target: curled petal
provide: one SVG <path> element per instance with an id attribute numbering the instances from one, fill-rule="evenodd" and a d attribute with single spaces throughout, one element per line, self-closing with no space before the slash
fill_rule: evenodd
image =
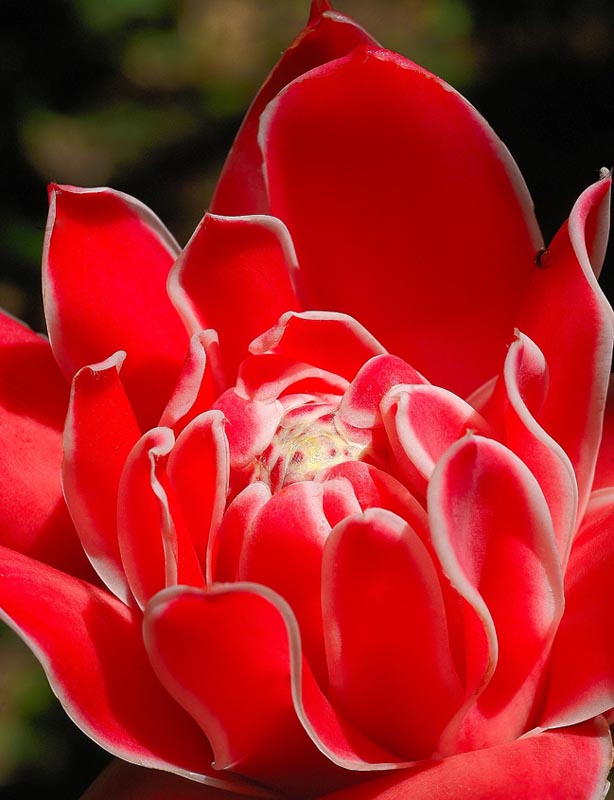
<path id="1" fill-rule="evenodd" d="M 427 485 L 436 464 L 446 450 L 469 430 L 487 436 L 491 433 L 490 426 L 469 404 L 447 390 L 429 385 L 407 385 L 393 388 L 382 400 L 381 409 L 391 449 L 399 469 L 405 480 L 419 496 L 425 496 Z"/>
<path id="2" fill-rule="evenodd" d="M 107 188 L 91 189 L 52 185 L 43 259 L 43 282 L 46 320 L 55 357 L 69 381 L 82 366 L 101 361 L 114 351 L 123 350 L 129 354 L 123 376 L 127 391 L 140 422 L 146 426 L 156 423 L 178 375 L 188 339 L 166 293 L 167 276 L 179 249 L 177 244 L 153 212 L 132 197 Z"/>
<path id="3" fill-rule="evenodd" d="M 208 410 L 225 387 L 225 382 L 220 362 L 218 337 L 214 330 L 196 332 L 191 339 L 189 348 L 175 389 L 161 416 L 160 426 L 173 428 L 176 435 L 195 417 Z"/>
<path id="4" fill-rule="evenodd" d="M 136 443 L 127 460 L 119 482 L 117 513 L 117 525 L 121 557 L 129 586 L 142 609 L 150 597 L 163 588 L 180 583 L 202 586 L 204 581 L 193 543 L 184 527 L 183 519 L 178 512 L 166 472 L 166 462 L 176 440 L 168 428 L 157 428 L 148 432 Z"/>
<path id="5" fill-rule="evenodd" d="M 152 672 L 143 646 L 141 629 L 142 619 L 140 612 L 129 608 L 111 594 L 12 551 L 0 547 L 2 574 L 0 582 L 0 614 L 22 637 L 42 662 L 53 690 L 72 719 L 91 738 L 110 752 L 128 761 L 145 766 L 192 775 L 206 783 L 214 773 L 210 766 L 211 752 L 206 740 L 190 718 L 167 695 Z M 224 780 L 213 778 L 212 785 L 224 785 Z"/>
<path id="6" fill-rule="evenodd" d="M 488 746 L 513 739 L 534 725 L 542 696 L 544 667 L 563 608 L 563 591 L 560 565 L 549 511 L 537 481 L 516 455 L 494 440 L 469 434 L 448 450 L 437 466 L 430 481 L 427 498 L 433 541 L 443 568 L 455 588 L 467 602 L 467 671 L 472 691 L 484 690 L 444 735 L 439 747 L 445 753 Z M 484 644 L 488 644 L 488 662 L 484 663 Z M 484 627 L 480 633 L 476 617 Z"/>
<path id="7" fill-rule="evenodd" d="M 0 543 L 77 576 L 96 581 L 95 575 L 84 554 L 64 501 L 60 481 L 62 454 L 62 430 L 68 402 L 68 385 L 55 363 L 48 341 L 5 313 L 0 312 L 0 428 L 3 434 L 0 455 Z"/>
<path id="8" fill-rule="evenodd" d="M 331 700 L 356 726 L 385 748 L 407 759 L 429 757 L 444 727 L 461 705 L 464 694 L 452 661 L 443 597 L 436 569 L 426 548 L 414 531 L 400 517 L 382 509 L 375 508 L 340 523 L 327 540 L 322 567 L 322 598 L 327 661 L 329 667 Z M 390 657 L 390 643 L 394 641 L 394 657 Z"/>
<path id="9" fill-rule="evenodd" d="M 249 355 L 241 364 L 235 389 L 240 396 L 250 400 L 267 401 L 273 400 L 288 392 L 297 393 L 341 394 L 347 389 L 348 381 L 336 374 L 290 358 L 275 354 Z"/>
<path id="10" fill-rule="evenodd" d="M 603 424 L 603 413 L 608 385 L 614 334 L 612 311 L 596 281 L 591 255 L 601 259 L 609 222 L 609 199 L 611 179 L 606 178 L 590 186 L 578 199 L 567 222 L 561 229 L 550 246 L 550 256 L 547 268 L 536 272 L 517 326 L 534 341 L 543 353 L 549 370 L 549 393 L 536 420 L 564 450 L 572 463 L 578 481 L 580 519 L 586 505 L 593 478 Z"/>
<path id="11" fill-rule="evenodd" d="M 370 35 L 352 20 L 331 9 L 329 2 L 314 2 L 308 25 L 284 53 L 264 84 L 251 106 L 234 143 L 223 170 L 212 201 L 211 209 L 220 214 L 268 213 L 268 201 L 262 168 L 262 156 L 257 140 L 259 119 L 266 106 L 284 86 L 296 77 L 322 64 L 347 54 L 359 44 L 377 44 Z"/>
<path id="12" fill-rule="evenodd" d="M 597 490 L 605 488 L 614 488 L 614 381 L 610 379 L 604 415 L 604 426 L 603 431 L 592 489 Z"/>
<path id="13" fill-rule="evenodd" d="M 227 421 L 225 432 L 229 443 L 231 468 L 239 470 L 249 466 L 253 462 L 257 455 L 261 454 L 270 443 L 277 429 L 283 413 L 283 408 L 280 402 L 276 400 L 261 402 L 257 400 L 249 401 L 239 396 L 234 389 L 229 389 L 215 402 L 215 408 L 222 411 Z"/>
<path id="14" fill-rule="evenodd" d="M 289 312 L 281 317 L 277 325 L 253 341 L 249 351 L 255 354 L 266 353 L 275 353 L 299 362 L 306 362 L 351 381 L 365 362 L 374 355 L 382 354 L 386 352 L 376 339 L 354 319 L 346 315 L 333 312 L 307 312 L 299 313 Z"/>
<path id="15" fill-rule="evenodd" d="M 286 223 L 295 244 L 305 296 L 304 307 L 342 311 L 360 320 L 388 349 L 411 364 L 430 381 L 464 395 L 496 373 L 512 331 L 517 311 L 535 268 L 533 255 L 542 244 L 528 191 L 510 154 L 477 112 L 448 85 L 411 62 L 388 51 L 359 46 L 351 55 L 315 69 L 292 82 L 271 102 L 262 117 L 260 132 L 271 212 Z"/>
<path id="16" fill-rule="evenodd" d="M 135 601 L 125 576 L 120 551 L 117 530 L 117 504 L 119 480 L 127 457 L 140 435 L 140 431 L 119 376 L 126 354 L 120 352 L 101 363 L 81 368 L 74 378 L 64 433 L 64 455 L 62 474 L 64 494 L 83 547 L 94 568 L 111 591 L 124 602 L 131 604 Z"/>
<path id="17" fill-rule="evenodd" d="M 321 785 L 342 784 L 352 778 L 347 771 L 398 768 L 403 764 L 370 742 L 337 714 L 321 692 L 301 654 L 300 634 L 294 617 L 284 600 L 269 589 L 256 584 L 236 583 L 215 586 L 207 592 L 178 586 L 160 593 L 151 603 L 146 612 L 144 632 L 146 645 L 156 674 L 170 693 L 196 720 L 206 733 L 214 750 L 216 767 L 230 769 L 286 790 L 308 792 Z M 250 620 L 250 636 L 245 635 L 245 619 Z"/>
<path id="18" fill-rule="evenodd" d="M 273 324 L 284 311 L 299 308 L 291 278 L 296 269 L 296 258 L 292 242 L 285 226 L 277 218 L 262 216 L 228 217 L 207 214 L 177 260 L 169 281 L 169 293 L 191 334 L 205 328 L 214 328 L 220 336 L 222 358 L 229 383 L 234 383 L 238 367 L 251 340 L 259 333 Z"/>
<path id="19" fill-rule="evenodd" d="M 511 743 L 449 757 L 439 762 L 425 762 L 405 772 L 368 782 L 353 788 L 327 795 L 320 800 L 429 800 L 448 798 L 465 798 L 473 800 L 534 800 L 538 798 L 550 798 L 558 800 L 603 800 L 608 787 L 607 776 L 610 764 L 612 744 L 607 725 L 602 717 L 570 728 L 528 736 Z"/>

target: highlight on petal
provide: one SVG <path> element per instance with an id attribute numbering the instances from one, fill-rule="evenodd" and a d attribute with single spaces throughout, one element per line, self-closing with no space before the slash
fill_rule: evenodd
<path id="1" fill-rule="evenodd" d="M 477 112 L 447 84 L 402 57 L 387 51 L 359 47 L 349 56 L 315 69 L 292 82 L 271 102 L 262 117 L 260 132 L 271 212 L 286 223 L 296 248 L 307 308 L 340 310 L 360 320 L 388 349 L 411 364 L 431 382 L 465 395 L 496 373 L 515 322 L 516 313 L 535 269 L 533 256 L 542 243 L 526 186 L 507 150 Z"/>
<path id="2" fill-rule="evenodd" d="M 407 765 L 376 746 L 340 717 L 321 692 L 301 654 L 301 638 L 296 620 L 286 602 L 271 590 L 256 583 L 218 584 L 207 592 L 182 586 L 166 590 L 152 600 L 145 613 L 144 638 L 154 670 L 167 690 L 200 724 L 212 745 L 217 768 L 228 768 L 282 789 L 306 792 L 321 785 L 343 785 L 352 779 L 351 771 L 397 769 Z M 246 635 L 245 620 L 250 620 L 250 636 Z"/>
<path id="3" fill-rule="evenodd" d="M 169 293 L 190 334 L 205 328 L 213 328 L 219 333 L 221 354 L 229 384 L 234 384 L 239 364 L 245 356 L 249 343 L 255 336 L 275 323 L 283 312 L 299 307 L 293 282 L 297 267 L 293 244 L 286 228 L 278 219 L 261 215 L 237 217 L 223 217 L 207 213 L 177 260 L 169 279 Z"/>
<path id="4" fill-rule="evenodd" d="M 455 671 L 450 648 L 443 595 L 435 565 L 420 538 L 401 518 L 383 509 L 375 508 L 338 524 L 326 542 L 322 567 L 322 600 L 327 661 L 329 669 L 331 702 L 356 726 L 385 748 L 408 760 L 430 757 L 443 729 L 463 702 L 463 689 Z"/>
<path id="5" fill-rule="evenodd" d="M 77 576 L 96 581 L 94 573 L 84 554 L 64 501 L 60 481 L 62 453 L 62 429 L 68 401 L 68 386 L 54 360 L 48 341 L 7 314 L 0 312 L 0 427 L 2 434 L 0 457 L 0 543 Z"/>
<path id="6" fill-rule="evenodd" d="M 2 577 L 0 581 L 0 616 L 23 638 L 42 664 L 52 687 L 71 719 L 92 739 L 110 752 L 125 760 L 144 766 L 177 772 L 214 785 L 225 785 L 224 779 L 216 776 L 210 766 L 211 752 L 206 739 L 190 718 L 168 696 L 152 672 L 142 641 L 141 614 L 127 606 L 107 592 L 0 546 Z"/>
<path id="7" fill-rule="evenodd" d="M 593 479 L 603 425 L 603 411 L 608 387 L 614 334 L 612 310 L 596 281 L 595 274 L 603 253 L 603 241 L 607 231 L 611 177 L 597 182 L 584 191 L 573 207 L 569 219 L 558 232 L 549 248 L 550 256 L 547 268 L 536 272 L 518 321 L 518 327 L 535 342 L 544 355 L 549 371 L 549 393 L 536 421 L 564 450 L 572 463 L 578 483 L 580 518 L 586 506 Z M 598 259 L 593 266 L 591 255 Z"/>
<path id="8" fill-rule="evenodd" d="M 537 798 L 550 798 L 558 800 L 603 800 L 608 787 L 607 776 L 611 760 L 612 744 L 607 723 L 600 717 L 580 725 L 527 736 L 510 743 L 449 757 L 439 762 L 425 762 L 397 775 L 377 779 L 352 788 L 326 795 L 322 800 L 431 800 L 442 798 L 461 798 L 469 800 L 533 800 Z"/>
<path id="9" fill-rule="evenodd" d="M 290 312 L 282 315 L 277 325 L 254 340 L 249 349 L 252 354 L 274 353 L 285 356 L 299 362 L 306 362 L 351 381 L 365 362 L 373 356 L 387 352 L 372 335 L 356 320 L 344 314 L 333 312 L 312 312 L 298 313 Z"/>
<path id="10" fill-rule="evenodd" d="M 614 641 L 612 635 L 611 595 L 614 564 L 614 490 L 603 490 L 593 494 L 571 552 L 565 576 L 565 611 L 554 642 L 547 700 L 540 724 L 545 727 L 573 724 L 614 708 Z"/>
<path id="11" fill-rule="evenodd" d="M 119 482 L 117 512 L 117 526 L 120 551 L 126 577 L 139 606 L 143 608 L 151 596 L 165 587 L 180 584 L 203 586 L 204 580 L 193 543 L 181 517 L 166 471 L 166 463 L 175 443 L 172 431 L 166 428 L 156 428 L 143 435 L 134 446 L 127 459 Z"/>
<path id="12" fill-rule="evenodd" d="M 450 448 L 437 465 L 429 484 L 427 500 L 433 543 L 445 573 L 467 604 L 467 670 L 470 693 L 479 693 L 444 734 L 439 746 L 443 754 L 490 746 L 514 739 L 535 725 L 543 697 L 543 676 L 552 641 L 563 610 L 563 591 L 561 571 L 549 510 L 537 481 L 516 455 L 496 441 L 469 434 Z M 488 645 L 488 662 L 484 661 L 485 638 Z"/>
<path id="13" fill-rule="evenodd" d="M 255 98 L 245 118 L 228 157 L 211 203 L 211 210 L 218 214 L 230 215 L 268 213 L 268 201 L 262 169 L 262 155 L 257 140 L 258 128 L 260 117 L 266 106 L 280 90 L 295 78 L 322 64 L 345 55 L 361 44 L 377 45 L 374 39 L 353 20 L 331 9 L 329 2 L 313 2 L 308 24 L 284 53 Z"/>
<path id="14" fill-rule="evenodd" d="M 126 354 L 119 352 L 103 362 L 82 368 L 74 377 L 63 439 L 64 453 L 62 468 L 62 481 L 65 498 L 84 550 L 98 574 L 109 589 L 126 604 L 134 604 L 134 599 L 125 575 L 120 553 L 117 529 L 117 504 L 119 480 L 127 457 L 140 435 L 140 431 L 119 376 Z"/>
<path id="15" fill-rule="evenodd" d="M 54 355 L 69 381 L 82 366 L 101 361 L 114 351 L 123 350 L 129 353 L 123 375 L 126 388 L 139 420 L 145 427 L 155 424 L 176 381 L 187 344 L 187 337 L 166 292 L 167 277 L 178 251 L 177 244 L 153 212 L 132 197 L 108 188 L 90 189 L 51 185 L 50 203 L 43 257 L 43 289 L 46 319 Z"/>

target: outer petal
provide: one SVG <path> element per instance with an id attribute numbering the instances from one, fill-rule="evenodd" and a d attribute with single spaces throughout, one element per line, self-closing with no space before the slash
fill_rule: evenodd
<path id="1" fill-rule="evenodd" d="M 2 432 L 2 445 L 0 451 L 0 540 L 2 544 L 76 575 L 94 579 L 94 574 L 84 554 L 66 508 L 61 489 L 60 476 L 62 453 L 62 429 L 68 401 L 68 386 L 55 363 L 48 342 L 21 323 L 0 312 L 0 428 Z"/>
<path id="2" fill-rule="evenodd" d="M 81 800 L 155 800 L 235 800 L 250 793 L 249 788 L 245 786 L 234 792 L 204 786 L 200 783 L 171 774 L 139 767 L 118 760 L 111 763 L 100 775 L 91 787 L 82 795 Z M 255 787 L 252 793 L 256 796 L 267 796 L 258 791 Z"/>
<path id="3" fill-rule="evenodd" d="M 211 207 L 216 213 L 225 214 L 268 213 L 268 202 L 262 170 L 262 155 L 258 146 L 257 137 L 259 119 L 266 106 L 280 90 L 296 77 L 319 65 L 347 54 L 359 44 L 377 44 L 370 36 L 352 20 L 330 9 L 330 4 L 325 0 L 317 0 L 312 3 L 312 11 L 308 25 L 286 51 L 255 98 L 233 145 L 216 190 Z"/>
<path id="4" fill-rule="evenodd" d="M 604 488 L 614 488 L 614 381 L 610 380 L 605 408 L 603 433 L 600 447 L 592 489 L 596 490 Z"/>
<path id="5" fill-rule="evenodd" d="M 601 717 L 584 724 L 554 732 L 547 732 L 523 738 L 511 743 L 450 757 L 438 762 L 428 762 L 393 777 L 383 778 L 326 796 L 326 800 L 437 800 L 511 800 L 603 800 L 608 786 L 606 778 L 611 759 L 611 741 L 607 725 Z"/>
<path id="6" fill-rule="evenodd" d="M 104 748 L 124 759 L 145 766 L 174 771 L 207 780 L 204 776 L 213 774 L 210 768 L 211 753 L 206 740 L 190 719 L 168 696 L 159 684 L 149 665 L 142 641 L 140 613 L 130 609 L 110 594 L 19 554 L 0 547 L 2 570 L 0 585 L 0 604 L 2 616 L 26 641 L 42 663 L 54 691 L 75 723 Z"/>
<path id="7" fill-rule="evenodd" d="M 521 300 L 534 270 L 534 256 L 541 243 L 527 189 L 508 152 L 476 111 L 447 84 L 398 55 L 364 48 L 296 79 L 269 106 L 262 119 L 260 136 L 272 214 L 286 222 L 295 243 L 307 307 L 343 311 L 359 319 L 389 350 L 409 362 L 430 381 L 465 395 L 497 371 Z"/>
<path id="8" fill-rule="evenodd" d="M 587 509 L 582 525 L 572 548 L 565 578 L 565 611 L 553 647 L 550 683 L 547 702 L 540 724 L 548 727 L 572 724 L 608 710 L 614 706 L 614 644 L 611 614 L 612 577 L 614 573 L 614 490 L 604 490 L 593 495 Z"/>
<path id="9" fill-rule="evenodd" d="M 414 531 L 399 517 L 382 509 L 373 509 L 339 524 L 327 540 L 322 567 L 322 599 L 327 660 L 329 667 L 331 700 L 357 727 L 387 749 L 408 760 L 429 757 L 444 727 L 461 705 L 464 693 L 452 662 L 443 597 L 436 569 L 426 548 Z"/>
<path id="10" fill-rule="evenodd" d="M 182 518 L 174 503 L 175 499 L 166 474 L 166 462 L 175 442 L 172 432 L 165 428 L 157 428 L 147 433 L 136 443 L 127 460 L 119 482 L 117 512 L 117 524 L 120 552 L 127 580 L 139 606 L 144 607 L 148 599 L 164 587 L 180 583 L 203 586 L 204 579 L 197 557 L 194 544 L 184 526 Z"/>
<path id="11" fill-rule="evenodd" d="M 563 607 L 562 577 L 549 511 L 539 486 L 527 468 L 512 452 L 493 440 L 468 435 L 449 449 L 436 468 L 430 482 L 427 497 L 433 540 L 444 570 L 453 584 L 482 621 L 490 642 L 491 680 L 460 722 L 460 728 L 452 725 L 440 744 L 443 753 L 489 746 L 513 739 L 536 724 L 544 666 Z M 470 631 L 467 644 L 470 659 L 475 645 L 481 640 Z"/>
<path id="12" fill-rule="evenodd" d="M 561 229 L 550 246 L 550 256 L 547 268 L 536 272 L 518 324 L 519 328 L 530 336 L 544 354 L 550 373 L 550 389 L 538 421 L 550 436 L 561 445 L 571 460 L 578 480 L 580 518 L 585 507 L 593 478 L 602 429 L 604 407 L 610 370 L 613 336 L 612 310 L 597 284 L 592 262 L 590 256 L 596 249 L 598 260 L 603 256 L 603 240 L 607 233 L 609 221 L 609 198 L 611 179 L 607 178 L 594 184 L 583 193 L 574 206 L 568 221 Z"/>
<path id="13" fill-rule="evenodd" d="M 221 354 L 229 383 L 234 384 L 239 364 L 245 356 L 249 343 L 255 336 L 275 323 L 282 312 L 299 308 L 292 282 L 292 273 L 296 271 L 296 257 L 288 231 L 278 219 L 265 216 L 223 217 L 207 213 L 178 259 L 169 279 L 169 292 L 190 333 L 206 328 L 214 328 L 220 336 Z"/>
<path id="14" fill-rule="evenodd" d="M 63 489 L 70 512 L 84 549 L 94 567 L 104 582 L 115 595 L 128 604 L 135 603 L 125 575 L 120 553 L 117 531 L 117 501 L 119 480 L 127 457 L 140 435 L 140 431 L 119 377 L 119 372 L 126 353 L 117 353 L 104 362 L 82 368 L 74 378 L 68 414 L 64 432 L 64 458 L 62 468 Z"/>
<path id="15" fill-rule="evenodd" d="M 85 189 L 52 185 L 43 259 L 44 296 L 46 317 L 55 357 L 69 380 L 84 365 L 101 361 L 117 349 L 129 353 L 123 378 L 140 421 L 147 427 L 156 423 L 178 375 L 188 339 L 166 293 L 166 278 L 179 248 L 159 220 L 150 210 L 128 195 L 109 189 Z"/>
<path id="16" fill-rule="evenodd" d="M 352 775 L 334 766 L 331 761 L 352 771 L 400 767 L 396 760 L 371 743 L 338 716 L 321 693 L 301 655 L 300 636 L 295 618 L 286 603 L 270 589 L 254 584 L 236 583 L 216 586 L 208 592 L 179 587 L 162 592 L 152 602 L 146 612 L 144 636 L 154 670 L 171 695 L 198 721 L 212 743 L 217 768 L 230 768 L 276 787 L 313 794 L 317 786 L 345 783 Z"/>

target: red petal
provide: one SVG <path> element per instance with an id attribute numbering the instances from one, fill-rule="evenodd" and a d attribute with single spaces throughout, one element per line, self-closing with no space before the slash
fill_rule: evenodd
<path id="1" fill-rule="evenodd" d="M 245 399 L 261 401 L 275 400 L 283 394 L 293 393 L 328 394 L 341 394 L 348 388 L 348 382 L 336 374 L 290 358 L 274 354 L 250 355 L 241 364 L 235 388 L 236 393 Z"/>
<path id="2" fill-rule="evenodd" d="M 95 569 L 109 589 L 125 603 L 132 604 L 134 599 L 125 576 L 119 548 L 117 529 L 117 501 L 119 480 L 127 457 L 141 433 L 118 375 L 126 353 L 117 353 L 104 362 L 82 368 L 74 378 L 68 414 L 64 434 L 64 458 L 62 472 L 64 494 L 83 547 Z"/>
<path id="3" fill-rule="evenodd" d="M 587 723 L 558 731 L 547 732 L 523 738 L 511 743 L 450 757 L 438 762 L 427 762 L 405 772 L 370 782 L 326 796 L 323 800 L 445 800 L 537 800 L 603 800 L 608 785 L 606 780 L 611 758 L 611 741 L 607 725 L 601 717 Z"/>
<path id="4" fill-rule="evenodd" d="M 80 800 L 156 800 L 238 800 L 246 795 L 259 797 L 271 797 L 267 793 L 254 787 L 250 787 L 245 784 L 238 784 L 233 791 L 225 791 L 217 787 L 213 790 L 199 782 L 156 770 L 142 768 L 120 761 L 113 761 L 82 796 Z M 221 783 L 227 785 L 230 781 L 222 779 Z"/>
<path id="5" fill-rule="evenodd" d="M 346 315 L 333 312 L 306 312 L 298 314 L 290 312 L 281 317 L 278 324 L 252 342 L 249 351 L 255 354 L 275 353 L 296 361 L 309 363 L 324 370 L 334 373 L 350 381 L 354 378 L 362 365 L 373 356 L 386 353 L 384 349 L 362 325 Z"/>
<path id="6" fill-rule="evenodd" d="M 565 611 L 553 647 L 551 674 L 548 699 L 541 724 L 548 727 L 572 724 L 608 710 L 614 706 L 614 642 L 611 617 L 612 577 L 614 573 L 614 491 L 605 490 L 592 496 L 582 525 L 573 545 L 565 577 Z"/>
<path id="7" fill-rule="evenodd" d="M 493 676 L 487 686 L 460 721 L 460 728 L 453 724 L 441 743 L 442 752 L 488 746 L 513 739 L 535 724 L 544 666 L 563 607 L 562 577 L 549 511 L 537 482 L 524 464 L 509 450 L 494 440 L 468 435 L 449 449 L 437 466 L 430 481 L 427 498 L 433 541 L 445 573 L 482 622 L 490 644 L 490 663 L 485 677 Z M 478 634 L 473 630 L 468 633 L 468 658 L 472 660 L 474 645 L 483 646 Z M 477 676 L 477 667 L 470 662 L 469 675 Z"/>
<path id="8" fill-rule="evenodd" d="M 382 509 L 373 509 L 362 516 L 349 519 L 336 527 L 326 543 L 322 568 L 322 599 L 327 659 L 329 668 L 331 700 L 350 721 L 385 748 L 409 760 L 430 756 L 445 725 L 462 704 L 463 692 L 452 662 L 443 598 L 437 572 L 429 554 L 417 535 L 401 518 Z"/>
<path id="9" fill-rule="evenodd" d="M 425 497 L 427 485 L 436 464 L 445 451 L 469 430 L 486 436 L 491 432 L 487 423 L 468 403 L 447 390 L 429 385 L 409 385 L 395 388 L 382 399 L 381 409 L 390 445 L 399 469 L 406 483 L 419 496 Z"/>
<path id="10" fill-rule="evenodd" d="M 180 508 L 181 513 L 204 573 L 210 582 L 212 573 L 210 552 L 224 512 L 229 484 L 229 459 L 228 444 L 224 431 L 224 418 L 220 411 L 210 411 L 202 414 L 191 422 L 179 436 L 168 460 L 168 474 Z"/>
<path id="11" fill-rule="evenodd" d="M 401 384 L 421 384 L 426 383 L 425 379 L 408 364 L 398 357 L 389 355 L 380 355 L 372 358 L 363 365 L 349 386 L 344 396 L 339 409 L 339 417 L 348 425 L 360 428 L 371 428 L 377 425 L 382 425 L 382 418 L 380 412 L 380 404 L 385 394 L 392 388 Z"/>
<path id="12" fill-rule="evenodd" d="M 261 509 L 244 537 L 240 560 L 238 579 L 265 585 L 283 597 L 289 604 L 297 619 L 306 658 L 320 686 L 326 689 L 327 679 L 322 626 L 321 583 L 322 553 L 326 539 L 331 529 L 323 508 L 323 485 L 312 481 L 305 481 L 292 484 L 273 496 Z"/>
<path id="13" fill-rule="evenodd" d="M 252 402 L 239 396 L 234 389 L 229 389 L 215 402 L 215 408 L 222 411 L 227 421 L 225 432 L 229 443 L 230 451 L 230 464 L 232 469 L 242 469 L 249 466 L 253 461 L 270 443 L 277 429 L 283 413 L 283 407 L 278 400 L 262 402 L 256 400 Z"/>
<path id="14" fill-rule="evenodd" d="M 219 333 L 222 358 L 229 383 L 234 383 L 239 364 L 246 354 L 249 343 L 257 335 L 275 323 L 281 314 L 298 306 L 291 278 L 296 269 L 296 258 L 290 237 L 284 225 L 273 217 L 259 216 L 231 218 L 207 214 L 178 259 L 169 283 L 169 292 L 188 329 L 193 333 L 205 328 L 213 328 Z"/>
<path id="15" fill-rule="evenodd" d="M 200 331 L 192 336 L 179 379 L 171 397 L 160 419 L 160 426 L 173 428 L 176 435 L 195 417 L 208 410 L 225 387 L 225 381 L 219 358 L 218 338 L 216 332 L 211 331 Z"/>
<path id="16" fill-rule="evenodd" d="M 497 371 L 521 301 L 534 270 L 534 256 L 541 243 L 527 189 L 509 153 L 476 111 L 445 83 L 403 58 L 389 52 L 358 48 L 352 55 L 322 67 L 294 81 L 271 103 L 263 116 L 260 133 L 271 211 L 286 223 L 295 242 L 307 307 L 347 312 L 368 328 L 391 351 L 411 364 L 431 381 L 465 395 Z"/>
<path id="17" fill-rule="evenodd" d="M 262 172 L 262 155 L 257 142 L 258 127 L 260 116 L 267 105 L 283 87 L 296 77 L 319 65 L 347 54 L 361 43 L 376 44 L 370 36 L 352 20 L 330 9 L 329 3 L 313 3 L 309 23 L 285 52 L 254 100 L 235 141 L 224 168 L 210 208 L 217 213 L 226 214 L 266 213 L 268 209 L 268 200 Z"/>
<path id="18" fill-rule="evenodd" d="M 2 579 L 0 583 L 0 602 L 3 617 L 25 640 L 41 661 L 54 691 L 72 719 L 91 738 L 113 754 L 135 763 L 174 771 L 210 775 L 211 753 L 205 738 L 185 713 L 170 699 L 153 674 L 143 647 L 141 632 L 141 614 L 127 607 L 111 594 L 14 552 L 0 548 Z"/>
<path id="19" fill-rule="evenodd" d="M 334 766 L 328 759 L 349 769 L 373 769 L 399 766 L 387 754 L 366 740 L 347 723 L 339 719 L 319 690 L 307 665 L 302 659 L 298 626 L 287 604 L 275 593 L 259 585 L 236 583 L 216 586 L 208 592 L 182 587 L 167 590 L 156 597 L 148 607 L 145 620 L 145 641 L 154 669 L 169 692 L 199 723 L 212 743 L 217 768 L 228 768 L 286 790 L 299 790 L 304 795 L 319 786 L 350 780 L 350 774 Z"/>
<path id="20" fill-rule="evenodd" d="M 2 432 L 2 445 L 0 451 L 0 540 L 4 545 L 75 575 L 96 580 L 93 572 L 84 554 L 66 508 L 60 484 L 62 452 L 62 430 L 68 402 L 68 386 L 58 369 L 46 340 L 9 316 L 0 312 L 0 428 Z"/>
<path id="21" fill-rule="evenodd" d="M 45 312 L 54 354 L 66 376 L 71 380 L 77 370 L 85 365 L 101 361 L 117 349 L 128 352 L 123 378 L 138 418 L 146 427 L 156 423 L 177 377 L 187 343 L 186 334 L 166 294 L 166 280 L 179 247 L 151 211 L 128 195 L 108 189 L 85 189 L 52 185 L 43 264 Z"/>
<path id="22" fill-rule="evenodd" d="M 603 433 L 601 441 L 592 489 L 595 490 L 614 487 L 614 381 L 610 380 L 605 408 Z"/>
<path id="23" fill-rule="evenodd" d="M 182 518 L 176 509 L 166 473 L 166 461 L 175 443 L 173 432 L 166 428 L 157 428 L 148 432 L 136 443 L 127 460 L 119 483 L 117 513 L 118 534 L 121 557 L 130 587 L 139 605 L 143 608 L 150 597 L 163 588 L 181 583 L 202 586 L 204 581 L 193 543 L 184 527 Z"/>
<path id="24" fill-rule="evenodd" d="M 561 229 L 550 246 L 550 256 L 547 268 L 536 272 L 518 327 L 533 340 L 544 354 L 549 371 L 549 391 L 543 408 L 537 418 L 539 423 L 553 439 L 561 445 L 571 460 L 578 480 L 580 517 L 585 507 L 592 482 L 601 435 L 603 413 L 609 378 L 613 336 L 612 310 L 596 282 L 590 257 L 592 251 L 600 249 L 609 224 L 609 197 L 611 178 L 596 182 L 582 194 L 574 206 L 568 221 Z"/>
<path id="25" fill-rule="evenodd" d="M 547 392 L 548 376 L 546 364 L 542 354 L 532 341 L 520 333 L 509 349 L 503 371 L 503 382 L 505 393 L 503 408 L 503 420 L 506 445 L 519 456 L 537 479 L 550 509 L 561 562 L 565 566 L 575 531 L 578 502 L 578 491 L 573 468 L 567 456 L 558 443 L 551 438 L 536 421 Z"/>

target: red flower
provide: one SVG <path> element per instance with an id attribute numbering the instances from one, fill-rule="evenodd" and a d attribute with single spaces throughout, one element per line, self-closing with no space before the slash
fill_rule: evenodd
<path id="1" fill-rule="evenodd" d="M 88 792 L 88 797 L 184 798 L 289 795 L 354 800 L 406 798 L 601 798 L 612 749 L 605 715 L 614 707 L 614 647 L 610 633 L 610 578 L 614 564 L 614 447 L 606 399 L 613 334 L 613 314 L 596 283 L 608 230 L 609 174 L 585 191 L 548 250 L 547 265 L 527 188 L 505 148 L 473 108 L 438 78 L 378 46 L 355 23 L 316 2 L 309 25 L 283 57 L 252 106 L 226 166 L 211 209 L 182 253 L 156 217 L 131 197 L 109 190 L 53 186 L 44 261 L 45 300 L 51 345 L 7 316 L 1 319 L 3 466 L 0 590 L 1 612 L 37 653 L 58 696 L 78 726 L 111 752 L 150 771 L 118 763 Z"/>

